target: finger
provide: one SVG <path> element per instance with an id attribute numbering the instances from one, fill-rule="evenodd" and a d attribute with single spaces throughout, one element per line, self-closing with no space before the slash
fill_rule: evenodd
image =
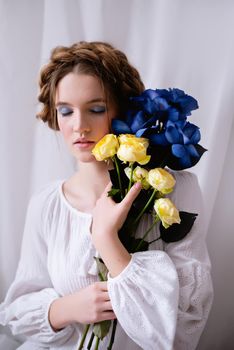
<path id="1" fill-rule="evenodd" d="M 111 190 L 112 186 L 112 183 L 111 180 L 105 188 L 104 193 L 106 193 L 106 194 Z"/>
<path id="2" fill-rule="evenodd" d="M 112 305 L 110 301 L 106 301 L 103 303 L 103 307 L 102 310 L 105 311 L 113 311 Z"/>
<path id="3" fill-rule="evenodd" d="M 140 192 L 142 188 L 142 186 L 140 182 L 136 182 L 131 188 L 127 194 L 122 201 L 121 204 L 126 207 L 130 208 L 133 202 L 136 198 Z"/>
<path id="4" fill-rule="evenodd" d="M 100 317 L 99 321 L 110 320 L 116 319 L 116 316 L 114 312 L 108 311 L 103 312 L 100 316 Z"/>
<path id="5" fill-rule="evenodd" d="M 105 188 L 100 198 L 100 199 L 103 198 L 107 198 L 108 196 L 108 192 L 111 190 L 112 186 L 112 185 L 111 180 Z"/>
<path id="6" fill-rule="evenodd" d="M 105 291 L 102 291 L 102 296 L 101 296 L 103 301 L 110 301 L 109 293 Z"/>
<path id="7" fill-rule="evenodd" d="M 110 301 L 109 293 L 106 291 L 100 290 L 99 293 L 100 293 L 99 296 L 99 300 L 103 302 Z"/>
<path id="8" fill-rule="evenodd" d="M 107 285 L 107 281 L 97 281 L 99 282 L 95 282 L 95 284 L 100 292 L 104 293 L 108 293 Z"/>
<path id="9" fill-rule="evenodd" d="M 99 286 L 100 290 L 100 291 L 107 292 L 108 292 L 107 286 L 107 282 L 105 281 L 99 281 L 101 282 L 97 282 L 95 283 Z"/>

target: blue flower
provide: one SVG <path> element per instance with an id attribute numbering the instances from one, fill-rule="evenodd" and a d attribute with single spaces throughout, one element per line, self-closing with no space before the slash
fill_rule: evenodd
<path id="1" fill-rule="evenodd" d="M 197 143 L 200 141 L 200 133 L 199 128 L 195 125 L 187 122 L 187 117 L 191 115 L 191 111 L 198 108 L 198 103 L 193 97 L 188 95 L 182 90 L 174 88 L 172 89 L 158 89 L 154 90 L 150 89 L 146 90 L 139 96 L 130 98 L 130 108 L 127 112 L 125 120 L 114 119 L 112 122 L 112 128 L 114 133 L 119 134 L 127 133 L 134 134 L 138 137 L 144 137 L 149 139 L 149 153 L 151 156 L 151 166 L 167 166 L 172 169 L 179 170 L 191 167 L 197 163 L 202 155 L 206 150 Z"/>
<path id="2" fill-rule="evenodd" d="M 130 98 L 130 108 L 127 113 L 126 117 L 126 121 L 115 119 L 113 120 L 112 125 L 113 132 L 117 134 L 126 133 L 132 133 L 136 134 L 139 130 L 155 125 L 159 122 L 164 123 L 170 120 L 174 122 L 181 120 L 185 120 L 187 116 L 191 115 L 191 111 L 198 108 L 198 103 L 193 97 L 186 94 L 180 89 L 175 88 L 173 89 L 158 89 L 154 90 L 150 89 L 146 90 L 139 96 Z"/>
<path id="3" fill-rule="evenodd" d="M 186 121 L 181 121 L 173 122 L 169 120 L 165 126 L 154 126 L 139 130 L 135 136 L 148 138 L 150 142 L 151 150 L 150 155 L 154 152 L 157 156 L 160 148 L 160 153 L 164 154 L 164 160 L 160 154 L 156 157 L 161 161 L 163 159 L 163 163 L 173 169 L 178 170 L 188 168 L 196 164 L 205 150 L 198 143 L 201 137 L 199 129 L 197 126 Z M 153 159 L 155 160 L 155 156 Z"/>
<path id="4" fill-rule="evenodd" d="M 193 164 L 192 159 L 194 158 L 198 160 L 200 159 L 200 155 L 196 147 L 196 146 L 200 140 L 200 133 L 199 129 L 196 125 L 186 122 L 184 124 L 178 123 L 173 123 L 169 121 L 166 128 L 165 136 L 168 141 L 172 146 L 171 149 L 172 155 L 179 159 L 178 160 L 183 169 L 191 167 Z"/>

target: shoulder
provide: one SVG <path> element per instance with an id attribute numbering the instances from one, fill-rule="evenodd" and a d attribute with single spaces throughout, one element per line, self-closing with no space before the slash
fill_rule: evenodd
<path id="1" fill-rule="evenodd" d="M 62 180 L 57 180 L 46 184 L 42 186 L 33 193 L 29 201 L 27 212 L 27 216 L 31 216 L 36 220 L 34 221 L 41 220 L 46 217 L 51 208 L 54 204 L 56 202 L 59 200 L 59 190 L 61 186 L 62 182 Z"/>
<path id="2" fill-rule="evenodd" d="M 197 186 L 199 187 L 197 175 L 192 172 L 184 170 L 177 171 L 171 170 L 170 169 L 170 173 L 175 177 L 176 181 L 176 185 L 179 186 L 188 186 L 190 185 Z"/>
<path id="3" fill-rule="evenodd" d="M 25 223 L 24 228 L 24 241 L 27 245 L 28 240 L 34 237 L 44 237 L 46 230 L 47 225 L 48 227 L 48 220 L 50 217 L 50 213 L 53 212 L 52 207 L 55 201 L 59 202 L 59 187 L 61 183 L 61 179 L 60 181 L 54 181 L 43 186 L 33 193 L 29 201 L 27 208 Z"/>
<path id="4" fill-rule="evenodd" d="M 179 210 L 194 211 L 200 211 L 203 206 L 203 201 L 202 194 L 197 175 L 189 171 L 181 170 L 183 171 L 171 171 L 170 169 L 170 173 L 175 177 L 176 183 L 174 190 L 171 195 L 171 198 L 175 203 L 178 207 Z"/>
<path id="5" fill-rule="evenodd" d="M 41 203 L 43 206 L 48 200 L 54 198 L 52 197 L 56 196 L 62 183 L 62 180 L 57 180 L 46 184 L 42 186 L 34 192 L 33 193 L 30 199 L 29 203 L 31 203 L 35 205 L 38 204 L 40 207 Z"/>
<path id="6" fill-rule="evenodd" d="M 36 198 L 41 199 L 48 196 L 49 195 L 53 193 L 58 190 L 64 180 L 60 180 L 62 179 L 58 180 L 55 180 L 50 182 L 43 185 L 33 192 L 31 199 L 32 198 Z"/>

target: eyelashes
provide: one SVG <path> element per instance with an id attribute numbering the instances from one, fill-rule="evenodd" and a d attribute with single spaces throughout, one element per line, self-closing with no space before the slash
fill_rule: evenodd
<path id="1" fill-rule="evenodd" d="M 64 117 L 72 115 L 74 111 L 73 110 L 72 108 L 66 106 L 62 106 L 57 108 L 58 113 Z M 106 107 L 104 106 L 94 106 L 87 111 L 94 114 L 101 114 L 106 112 Z"/>
<path id="2" fill-rule="evenodd" d="M 61 107 L 60 107 L 57 109 L 59 114 L 61 114 L 63 116 L 68 116 L 72 114 L 73 112 L 73 110 L 72 109 L 68 107 L 63 106 Z"/>
<path id="3" fill-rule="evenodd" d="M 102 113 L 106 112 L 106 107 L 104 106 L 96 106 L 90 109 L 90 111 L 94 113 Z"/>

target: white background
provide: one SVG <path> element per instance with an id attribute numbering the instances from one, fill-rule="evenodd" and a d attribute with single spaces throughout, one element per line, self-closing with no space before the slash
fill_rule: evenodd
<path id="1" fill-rule="evenodd" d="M 230 0 L 62 0 L 0 0 L 0 178 L 0 299 L 2 300 L 14 276 L 18 261 L 27 203 L 32 193 L 42 185 L 52 180 L 69 176 L 74 171 L 74 164 L 58 135 L 35 119 L 37 108 L 37 83 L 39 68 L 47 61 L 51 49 L 57 45 L 69 45 L 78 40 L 97 40 L 108 41 L 126 53 L 131 61 L 140 71 L 146 88 L 158 88 L 179 87 L 198 99 L 200 108 L 190 117 L 192 122 L 200 126 L 202 135 L 201 144 L 208 149 L 198 165 L 191 169 L 198 175 L 205 201 L 207 220 L 207 241 L 211 259 L 215 297 L 209 320 L 199 345 L 198 350 L 233 349 L 234 339 L 234 277 L 234 232 L 232 223 L 234 216 L 233 180 L 234 162 L 234 1 Z M 9 343 L 7 350 L 13 349 Z"/>

